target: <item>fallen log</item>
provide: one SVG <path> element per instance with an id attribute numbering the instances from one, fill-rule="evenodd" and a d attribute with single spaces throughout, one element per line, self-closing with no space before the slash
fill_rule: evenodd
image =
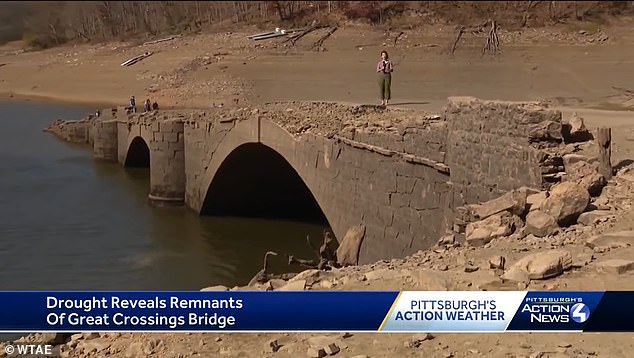
<path id="1" fill-rule="evenodd" d="M 483 50 L 482 55 L 486 54 L 488 52 L 489 54 L 496 55 L 500 53 L 499 44 L 499 40 L 497 32 L 498 27 L 497 23 L 493 20 L 491 20 L 491 28 L 489 31 Z"/>
<path id="2" fill-rule="evenodd" d="M 268 281 L 269 277 L 268 266 L 268 257 L 271 256 L 275 256 L 279 255 L 277 253 L 272 251 L 269 251 L 265 253 L 263 263 L 263 267 L 251 280 L 248 285 L 248 286 L 252 286 L 258 283 L 263 283 L 267 281 Z"/>
<path id="3" fill-rule="evenodd" d="M 288 255 L 288 265 L 292 265 L 295 264 L 308 268 L 317 268 L 318 264 L 318 263 L 313 260 L 308 260 L 297 258 L 292 255 Z"/>
<path id="4" fill-rule="evenodd" d="M 401 37 L 403 34 L 404 36 L 404 32 L 401 32 L 395 37 L 394 42 L 394 46 L 396 46 L 397 42 Z"/>
<path id="5" fill-rule="evenodd" d="M 613 175 L 613 171 L 611 163 L 611 144 L 612 140 L 611 135 L 611 128 L 602 127 L 598 129 L 597 141 L 598 147 L 599 171 L 605 178 L 607 180 L 611 179 Z"/>
<path id="6" fill-rule="evenodd" d="M 459 42 L 461 38 L 464 33 L 465 29 L 464 27 L 461 27 L 458 32 L 457 36 L 450 49 L 450 55 L 454 55 L 457 45 Z"/>
<path id="7" fill-rule="evenodd" d="M 313 44 L 311 47 L 311 49 L 313 49 L 317 48 L 321 50 L 324 42 L 327 39 L 336 31 L 337 31 L 338 27 L 333 27 L 335 28 L 331 28 L 327 33 L 314 43 Z"/>
<path id="8" fill-rule="evenodd" d="M 251 35 L 246 37 L 249 39 L 252 39 L 258 37 L 266 36 L 271 35 L 277 33 L 274 31 L 269 31 L 271 32 L 267 32 Z"/>
<path id="9" fill-rule="evenodd" d="M 285 36 L 288 36 L 284 33 L 283 33 L 279 32 L 281 33 L 276 33 L 259 37 L 256 37 L 252 38 L 252 40 L 257 41 L 269 39 Z"/>
<path id="10" fill-rule="evenodd" d="M 132 58 L 122 63 L 121 62 L 121 66 L 130 66 L 135 64 L 146 58 L 151 56 L 154 53 L 152 52 L 147 52 L 143 54 Z"/>
<path id="11" fill-rule="evenodd" d="M 294 46 L 296 42 L 308 34 L 318 29 L 323 28 L 323 26 L 316 26 L 316 25 L 308 28 L 301 32 L 297 35 L 291 40 L 291 45 L 293 45 Z"/>
<path id="12" fill-rule="evenodd" d="M 166 38 L 150 41 L 143 43 L 143 45 L 149 45 L 164 42 L 173 40 L 177 38 L 181 37 L 181 35 L 174 35 L 176 36 L 171 36 Z"/>

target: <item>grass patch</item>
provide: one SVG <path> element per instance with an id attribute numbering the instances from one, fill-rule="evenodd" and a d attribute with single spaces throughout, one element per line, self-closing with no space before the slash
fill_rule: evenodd
<path id="1" fill-rule="evenodd" d="M 39 36 L 31 33 L 25 33 L 22 37 L 22 39 L 23 47 L 29 49 L 44 49 L 50 46 L 48 41 L 43 39 Z"/>

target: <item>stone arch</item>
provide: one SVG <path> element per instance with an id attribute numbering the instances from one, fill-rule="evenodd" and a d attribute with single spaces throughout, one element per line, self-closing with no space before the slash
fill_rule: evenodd
<path id="1" fill-rule="evenodd" d="M 147 142 L 140 136 L 133 137 L 128 146 L 127 152 L 124 161 L 124 167 L 143 167 L 150 168 L 150 148 Z"/>
<path id="2" fill-rule="evenodd" d="M 267 218 L 295 220 L 328 225 L 328 221 L 312 193 L 297 172 L 284 157 L 271 148 L 261 143 L 245 143 L 235 148 L 225 159 L 220 166 L 209 187 L 201 210 L 201 214 Z"/>
<path id="3" fill-rule="evenodd" d="M 308 220 L 314 219 L 321 214 L 324 223 L 332 229 L 337 237 L 341 234 L 338 228 L 338 221 L 327 204 L 317 176 L 316 160 L 315 155 L 319 152 L 313 148 L 306 148 L 309 142 L 304 139 L 300 142 L 284 129 L 269 121 L 260 119 L 256 120 L 236 122 L 214 149 L 210 159 L 206 164 L 201 183 L 201 195 L 197 209 L 200 214 L 220 212 L 224 203 L 212 202 L 216 200 L 229 200 L 227 196 L 219 193 L 216 189 L 228 188 L 232 181 L 224 175 L 235 176 L 241 164 L 257 163 L 256 167 L 246 171 L 248 175 L 256 175 L 250 182 L 256 184 L 258 178 L 262 178 L 270 185 L 276 178 L 292 186 L 287 188 L 293 193 L 299 193 L 305 188 L 306 201 L 312 201 L 320 213 L 308 212 L 307 218 L 297 217 L 286 217 L 291 219 Z M 275 201 L 271 204 L 261 203 L 258 209 L 271 209 L 271 205 L 283 205 L 285 198 Z M 240 212 L 239 203 L 231 203 L 228 212 Z M 291 200 L 287 202 L 291 208 L 301 208 L 303 203 Z M 270 195 L 280 194 L 281 185 L 276 185 Z M 279 206 L 276 214 L 286 214 Z M 261 169 L 266 169 L 271 165 L 269 172 L 265 174 Z M 259 195 L 258 199 L 267 199 L 267 195 Z"/>

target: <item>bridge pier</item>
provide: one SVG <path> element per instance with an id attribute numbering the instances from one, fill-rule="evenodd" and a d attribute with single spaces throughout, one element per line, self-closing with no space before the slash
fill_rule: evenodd
<path id="1" fill-rule="evenodd" d="M 118 138 L 117 119 L 110 119 L 108 120 L 97 120 L 93 122 L 92 132 L 93 144 L 93 154 L 94 158 L 116 162 L 118 159 Z"/>
<path id="2" fill-rule="evenodd" d="M 150 157 L 150 193 L 148 197 L 152 203 L 162 205 L 183 205 L 185 197 L 185 167 L 184 144 L 184 124 L 182 120 L 178 119 L 164 121 L 152 123 L 152 136 L 149 141 Z"/>

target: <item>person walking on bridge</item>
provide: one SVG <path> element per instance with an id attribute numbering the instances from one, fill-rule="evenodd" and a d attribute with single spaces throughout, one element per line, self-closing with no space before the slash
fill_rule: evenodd
<path id="1" fill-rule="evenodd" d="M 134 96 L 131 96 L 130 101 L 129 99 L 129 104 L 133 112 L 136 113 L 136 101 Z"/>
<path id="2" fill-rule="evenodd" d="M 389 58 L 388 52 L 384 50 L 380 52 L 381 58 L 377 65 L 376 70 L 379 75 L 379 84 L 381 100 L 382 100 L 381 105 L 386 106 L 391 98 L 391 74 L 393 71 L 393 67 L 392 63 Z"/>

